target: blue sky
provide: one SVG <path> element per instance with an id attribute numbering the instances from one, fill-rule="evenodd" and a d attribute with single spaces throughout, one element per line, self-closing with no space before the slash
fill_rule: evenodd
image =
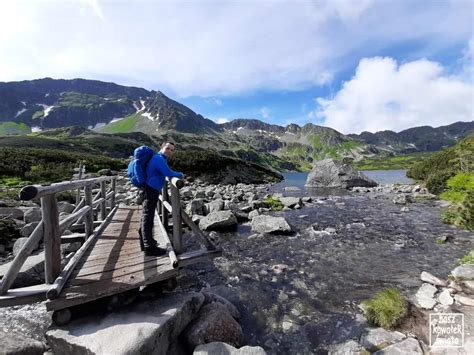
<path id="1" fill-rule="evenodd" d="M 343 133 L 355 133 L 388 129 L 399 131 L 410 127 L 424 125 L 440 126 L 458 121 L 472 121 L 474 114 L 473 54 L 474 50 L 474 2 L 470 0 L 338 0 L 326 1 L 238 0 L 234 1 L 70 0 L 11 0 L 0 3 L 0 81 L 26 80 L 44 77 L 96 79 L 161 91 L 206 117 L 222 122 L 238 118 L 254 118 L 279 125 L 312 123 L 332 127 Z"/>

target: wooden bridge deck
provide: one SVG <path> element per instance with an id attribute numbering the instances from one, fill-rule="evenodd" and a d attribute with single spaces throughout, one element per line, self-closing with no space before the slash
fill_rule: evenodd
<path id="1" fill-rule="evenodd" d="M 117 210 L 110 223 L 106 228 L 89 247 L 80 260 L 58 298 L 46 302 L 47 310 L 57 310 L 88 302 L 89 301 L 119 293 L 145 285 L 170 278 L 177 274 L 177 269 L 173 267 L 168 255 L 157 257 L 147 257 L 140 249 L 138 230 L 141 212 L 137 206 L 129 206 L 121 205 Z M 220 251 L 200 250 L 183 254 L 178 257 L 180 267 L 202 260 L 205 255 L 207 258 L 220 255 Z M 164 240 L 161 234 L 161 229 L 156 227 L 156 223 L 160 223 L 159 218 L 155 218 L 154 238 L 164 247 Z"/>

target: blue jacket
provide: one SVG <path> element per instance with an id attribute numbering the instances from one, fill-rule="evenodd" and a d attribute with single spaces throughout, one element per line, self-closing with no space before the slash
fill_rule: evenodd
<path id="1" fill-rule="evenodd" d="M 176 172 L 170 169 L 167 162 L 167 158 L 163 153 L 158 152 L 151 158 L 147 165 L 147 177 L 146 184 L 151 187 L 157 190 L 161 190 L 163 188 L 166 177 L 173 178 L 171 177 L 176 177 L 180 178 L 184 176 L 181 172 Z"/>

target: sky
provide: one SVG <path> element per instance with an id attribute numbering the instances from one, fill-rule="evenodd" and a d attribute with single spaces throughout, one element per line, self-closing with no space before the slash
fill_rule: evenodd
<path id="1" fill-rule="evenodd" d="M 70 79 L 75 78 L 94 79 L 159 91 L 189 107 L 196 112 L 219 123 L 239 118 L 257 119 L 279 125 L 312 123 L 333 128 L 344 134 L 388 130 L 400 131 L 415 126 L 430 125 L 435 127 L 459 121 L 474 121 L 474 0 L 335 0 L 327 1 L 291 0 L 182 1 L 136 0 L 1 0 L 0 5 L 0 81 L 28 80 L 46 77 Z"/>

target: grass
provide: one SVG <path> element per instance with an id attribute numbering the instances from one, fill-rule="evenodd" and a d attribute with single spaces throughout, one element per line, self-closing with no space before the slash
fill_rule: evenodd
<path id="1" fill-rule="evenodd" d="M 380 156 L 365 158 L 360 161 L 354 163 L 355 167 L 360 170 L 403 170 L 408 169 L 421 159 L 428 157 L 432 153 L 414 153 L 410 154 L 395 156 Z"/>
<path id="2" fill-rule="evenodd" d="M 132 115 L 125 118 L 119 121 L 107 124 L 106 126 L 100 128 L 99 131 L 105 133 L 124 133 L 131 132 L 134 128 L 137 122 L 138 118 L 136 115 Z"/>
<path id="3" fill-rule="evenodd" d="M 23 123 L 12 122 L 10 121 L 8 122 L 4 122 L 0 123 L 0 136 L 10 135 L 17 134 L 27 134 L 31 132 L 31 131 L 30 127 Z"/>
<path id="4" fill-rule="evenodd" d="M 266 202 L 269 208 L 270 208 L 275 211 L 281 211 L 283 208 L 284 207 L 282 202 L 278 199 L 271 195 L 267 197 Z"/>
<path id="5" fill-rule="evenodd" d="M 378 292 L 373 299 L 363 301 L 364 310 L 365 316 L 370 323 L 386 328 L 393 328 L 398 325 L 407 314 L 407 302 L 401 293 L 396 288 L 388 288 Z"/>
<path id="6" fill-rule="evenodd" d="M 466 255 L 460 259 L 458 263 L 459 265 L 468 264 L 474 264 L 474 249 L 473 249 Z"/>

